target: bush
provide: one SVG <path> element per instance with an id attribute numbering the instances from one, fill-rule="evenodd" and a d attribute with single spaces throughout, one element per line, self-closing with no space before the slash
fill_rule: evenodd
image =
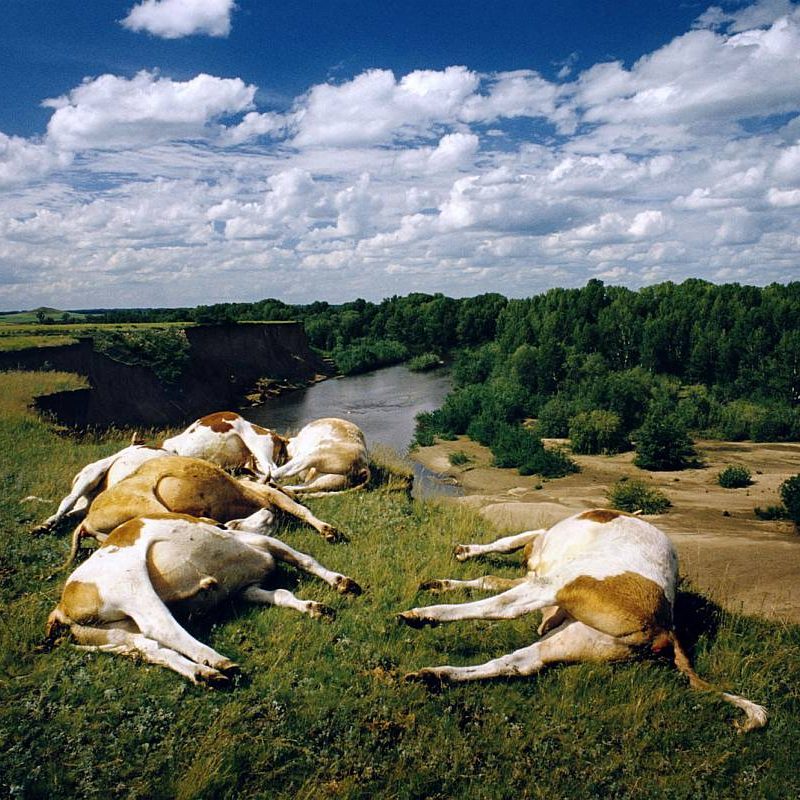
<path id="1" fill-rule="evenodd" d="M 139 365 L 149 367 L 165 383 L 177 383 L 190 357 L 190 345 L 184 330 L 178 328 L 152 329 L 145 328 L 126 331 L 101 331 L 96 333 L 93 340 L 95 349 L 116 361 L 130 365 Z"/>
<path id="2" fill-rule="evenodd" d="M 450 464 L 454 466 L 461 466 L 468 463 L 473 459 L 463 451 L 459 450 L 453 452 L 449 454 L 448 459 Z"/>
<path id="3" fill-rule="evenodd" d="M 575 403 L 568 400 L 560 395 L 556 395 L 547 401 L 540 410 L 537 423 L 540 435 L 549 438 L 565 438 L 569 436 L 569 420 L 576 412 Z"/>
<path id="4" fill-rule="evenodd" d="M 787 519 L 788 515 L 787 510 L 781 505 L 773 505 L 765 508 L 757 507 L 754 508 L 754 513 L 756 517 L 762 520 L 769 521 Z"/>
<path id="5" fill-rule="evenodd" d="M 622 429 L 622 424 L 619 415 L 611 411 L 599 410 L 578 413 L 569 420 L 569 433 L 573 452 L 581 454 L 611 454 L 620 452 L 628 447 L 629 443 Z"/>
<path id="6" fill-rule="evenodd" d="M 675 413 L 666 413 L 664 408 L 657 405 L 648 415 L 638 433 L 636 439 L 636 455 L 633 463 L 642 469 L 657 470 L 675 470 L 687 468 L 696 455 L 692 441 L 689 437 L 685 425 Z"/>
<path id="7" fill-rule="evenodd" d="M 419 372 L 429 371 L 441 367 L 444 363 L 437 354 L 431 352 L 427 352 L 411 358 L 407 363 L 408 370 Z"/>
<path id="8" fill-rule="evenodd" d="M 407 358 L 407 350 L 404 344 L 397 341 L 388 339 L 368 342 L 363 340 L 347 346 L 336 348 L 332 354 L 337 367 L 342 374 L 349 375 L 367 372 L 382 366 L 400 363 Z"/>
<path id="9" fill-rule="evenodd" d="M 497 426 L 496 435 L 491 445 L 496 467 L 517 467 L 521 475 L 539 474 L 545 477 L 560 477 L 578 470 L 577 466 L 568 455 L 559 449 L 551 450 L 546 449 L 539 438 L 523 427 L 501 423 Z"/>
<path id="10" fill-rule="evenodd" d="M 800 525 L 800 474 L 789 478 L 781 484 L 779 488 L 781 499 L 786 510 L 788 518 L 792 520 L 798 528 Z"/>
<path id="11" fill-rule="evenodd" d="M 607 497 L 612 508 L 632 513 L 639 511 L 645 514 L 658 514 L 663 512 L 671 506 L 671 502 L 663 492 L 647 485 L 643 480 L 633 479 L 635 480 L 620 480 L 611 487 L 607 493 Z"/>
<path id="12" fill-rule="evenodd" d="M 729 465 L 717 475 L 718 484 L 724 488 L 741 488 L 746 487 L 752 484 L 752 476 L 750 471 L 746 467 L 739 465 Z"/>

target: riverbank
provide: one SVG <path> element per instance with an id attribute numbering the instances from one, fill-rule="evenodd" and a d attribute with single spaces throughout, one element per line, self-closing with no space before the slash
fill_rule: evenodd
<path id="1" fill-rule="evenodd" d="M 438 441 L 435 446 L 416 449 L 410 456 L 432 471 L 452 476 L 462 487 L 465 495 L 448 501 L 477 509 L 494 530 L 486 531 L 485 541 L 500 533 L 545 527 L 572 513 L 608 504 L 606 491 L 623 476 L 642 478 L 665 493 L 673 504 L 667 513 L 647 517 L 671 536 L 680 556 L 681 572 L 693 586 L 729 610 L 800 623 L 800 538 L 789 521 L 766 521 L 755 518 L 753 508 L 779 504 L 778 487 L 782 481 L 800 471 L 800 444 L 700 441 L 696 443 L 705 467 L 675 472 L 647 472 L 632 465 L 633 452 L 610 456 L 574 456 L 582 471 L 560 479 L 544 480 L 537 476 L 520 476 L 516 470 L 491 467 L 491 451 L 461 436 L 457 441 Z M 729 464 L 745 465 L 753 474 L 754 484 L 744 489 L 724 489 L 717 484 L 717 474 Z M 462 466 L 452 466 L 448 456 L 457 451 L 463 451 L 470 460 Z"/>

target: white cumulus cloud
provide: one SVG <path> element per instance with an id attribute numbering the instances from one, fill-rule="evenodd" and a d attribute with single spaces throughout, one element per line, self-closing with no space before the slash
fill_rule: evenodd
<path id="1" fill-rule="evenodd" d="M 197 34 L 203 34 L 215 37 L 227 37 L 231 27 L 231 16 L 235 6 L 234 0 L 144 0 L 133 7 L 122 22 L 123 26 L 134 31 L 144 31 L 156 36 L 168 39 L 174 39 Z"/>
<path id="2" fill-rule="evenodd" d="M 75 151 L 92 148 L 109 149 L 141 146 L 161 141 L 208 137 L 217 132 L 208 127 L 223 114 L 244 111 L 252 107 L 256 87 L 245 83 L 239 78 L 227 79 L 201 74 L 187 81 L 173 81 L 154 72 L 140 71 L 131 80 L 108 74 L 86 81 L 66 95 L 44 101 L 43 105 L 55 109 L 47 127 L 47 141 L 58 148 Z"/>

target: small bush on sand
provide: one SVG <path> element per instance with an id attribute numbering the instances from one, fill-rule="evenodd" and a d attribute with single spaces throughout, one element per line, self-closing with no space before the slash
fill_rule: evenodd
<path id="1" fill-rule="evenodd" d="M 647 485 L 643 480 L 635 479 L 631 480 L 620 480 L 611 487 L 607 493 L 607 497 L 612 508 L 633 513 L 638 511 L 645 514 L 658 514 L 663 512 L 671 506 L 671 502 L 663 492 Z"/>
<path id="2" fill-rule="evenodd" d="M 779 490 L 781 498 L 789 519 L 794 522 L 796 527 L 800 528 L 800 473 L 782 482 Z"/>
<path id="3" fill-rule="evenodd" d="M 752 484 L 752 476 L 750 470 L 741 465 L 729 465 L 717 475 L 718 484 L 724 488 L 741 488 L 746 487 Z"/>
<path id="4" fill-rule="evenodd" d="M 786 509 L 781 505 L 772 505 L 765 508 L 757 507 L 754 508 L 754 513 L 757 518 L 762 520 L 769 521 L 787 519 L 788 515 Z"/>
<path id="5" fill-rule="evenodd" d="M 468 463 L 473 459 L 464 452 L 465 451 L 459 450 L 453 452 L 449 454 L 448 459 L 451 465 L 456 466 L 460 466 L 464 465 Z"/>
<path id="6" fill-rule="evenodd" d="M 629 448 L 629 442 L 623 430 L 620 416 L 613 411 L 601 410 L 593 410 L 579 413 L 569 420 L 569 433 L 573 452 L 580 454 L 614 454 Z"/>

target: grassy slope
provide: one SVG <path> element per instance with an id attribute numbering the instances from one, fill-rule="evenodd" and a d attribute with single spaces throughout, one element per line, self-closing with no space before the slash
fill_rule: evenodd
<path id="1" fill-rule="evenodd" d="M 213 692 L 192 686 L 166 670 L 107 655 L 82 653 L 65 644 L 48 653 L 38 651 L 45 618 L 57 599 L 61 579 L 42 580 L 67 552 L 66 533 L 34 539 L 26 531 L 54 508 L 54 503 L 19 503 L 29 493 L 57 500 L 79 466 L 124 444 L 123 434 L 98 443 L 62 439 L 24 410 L 29 396 L 49 385 L 69 382 L 67 375 L 0 374 L 0 476 L 5 490 L 0 505 L 0 600 L 0 794 L 29 797 L 320 798 L 324 797 L 441 798 L 575 797 L 788 798 L 800 794 L 795 741 L 799 721 L 800 630 L 722 613 L 687 593 L 680 602 L 701 608 L 702 630 L 695 647 L 699 673 L 768 706 L 772 718 L 767 730 L 738 737 L 729 723 L 737 712 L 710 696 L 690 692 L 674 670 L 660 662 L 551 668 L 536 678 L 463 685 L 434 694 L 399 679 L 404 670 L 441 663 L 475 663 L 529 643 L 534 635 L 534 618 L 503 623 L 467 622 L 418 632 L 394 625 L 394 612 L 431 600 L 415 590 L 421 577 L 518 573 L 518 559 L 459 565 L 448 557 L 453 542 L 492 537 L 474 518 L 445 506 L 409 502 L 404 495 L 375 491 L 313 501 L 314 510 L 350 533 L 351 544 L 330 547 L 312 532 L 294 526 L 283 533 L 288 541 L 360 581 L 367 591 L 356 599 L 339 598 L 316 580 L 283 572 L 283 585 L 338 608 L 338 619 L 328 625 L 283 610 L 228 605 L 216 621 L 193 624 L 194 632 L 243 666 L 244 675 L 230 692 Z"/>

